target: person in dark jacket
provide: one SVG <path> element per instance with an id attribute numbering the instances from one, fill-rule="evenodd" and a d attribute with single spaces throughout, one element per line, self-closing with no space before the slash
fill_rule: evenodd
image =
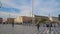
<path id="1" fill-rule="evenodd" d="M 38 20 L 36 27 L 37 25 L 37 29 L 39 32 L 39 26 L 40 28 L 39 22 Z"/>
<path id="2" fill-rule="evenodd" d="M 50 24 L 46 24 L 46 27 L 52 27 L 52 23 L 48 23 Z"/>
<path id="3" fill-rule="evenodd" d="M 12 22 L 12 27 L 14 27 L 14 22 Z"/>
<path id="4" fill-rule="evenodd" d="M 46 27 L 49 27 L 49 24 L 46 24 Z"/>
<path id="5" fill-rule="evenodd" d="M 47 31 L 50 31 L 51 34 L 51 31 L 52 23 L 48 23 L 50 24 L 46 24 L 47 29 L 46 27 Z"/>

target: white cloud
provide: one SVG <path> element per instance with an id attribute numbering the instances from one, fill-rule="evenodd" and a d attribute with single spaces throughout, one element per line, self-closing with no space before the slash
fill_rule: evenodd
<path id="1" fill-rule="evenodd" d="M 7 12 L 0 11 L 0 17 L 7 18 L 8 18 L 10 14 L 11 19 L 13 17 L 15 17 L 19 15 L 17 13 L 13 13 Z"/>
<path id="2" fill-rule="evenodd" d="M 40 12 L 39 15 L 41 14 L 42 15 L 48 14 L 50 12 L 51 14 L 52 12 L 58 11 L 59 9 L 55 8 L 57 6 L 60 4 L 54 0 L 50 0 L 50 1 L 49 0 L 47 2 L 43 2 L 43 0 L 35 0 L 33 1 L 33 8 L 34 8 L 34 10 L 37 10 L 38 12 Z M 24 15 L 24 16 L 31 16 L 31 12 L 32 12 L 32 1 L 31 4 L 28 4 L 26 5 L 26 3 L 25 2 L 21 2 L 22 4 L 24 4 L 24 5 L 17 5 L 17 4 L 11 1 L 14 1 L 14 0 L 1 0 L 1 1 L 4 7 L 11 7 L 11 8 L 16 8 L 21 10 L 20 13 L 17 14 L 17 13 L 11 13 L 13 17 L 13 15 L 16 15 L 16 16 L 18 15 L 18 16 L 23 16 Z M 3 12 L 3 14 L 2 14 L 3 15 L 3 14 L 6 14 L 7 15 L 9 13 Z M 17 1 L 23 1 L 23 0 L 17 0 Z M 34 11 L 35 14 L 35 11 Z M 25 0 L 24 1 L 25 1 Z M 19 2 L 20 3 L 20 2 Z M 37 14 L 37 13 L 36 14 Z"/>
<path id="3" fill-rule="evenodd" d="M 44 0 L 36 0 L 34 1 L 34 11 L 38 12 L 34 14 L 38 14 L 38 15 L 48 15 L 50 12 L 52 17 L 53 15 L 56 16 L 56 14 L 53 12 L 60 11 L 60 9 L 59 8 L 56 8 L 60 4 L 54 0 L 46 0 L 45 2 Z M 55 14 L 55 15 L 54 14 Z"/>
<path id="4" fill-rule="evenodd" d="M 16 13 L 11 13 L 13 15 L 14 14 L 15 15 L 15 14 L 19 16 L 25 15 L 24 16 L 30 16 L 30 13 L 32 10 L 31 10 L 31 5 L 18 5 L 10 1 L 13 1 L 13 0 L 1 0 L 2 4 L 3 7 L 10 7 L 10 8 L 16 8 L 21 10 L 20 13 L 16 14 Z M 2 13 L 2 16 L 3 14 L 7 15 L 8 13 L 4 12 Z M 21 0 L 21 1 L 23 1 Z M 20 0 L 19 1 L 20 1 Z M 24 2 L 23 3 L 24 3 Z M 14 11 L 13 11 L 14 12 Z"/>
<path id="5" fill-rule="evenodd" d="M 21 13 L 20 14 L 22 15 L 29 16 L 31 11 L 32 11 L 32 8 L 28 6 L 22 6 L 21 9 Z"/>

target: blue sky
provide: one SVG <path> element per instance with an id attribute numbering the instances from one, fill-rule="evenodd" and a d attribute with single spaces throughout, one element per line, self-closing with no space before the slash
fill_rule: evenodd
<path id="1" fill-rule="evenodd" d="M 5 12 L 3 11 L 7 12 L 11 12 L 16 11 L 14 12 L 19 13 L 21 11 L 19 9 L 13 8 L 6 7 L 1 7 L 0 10 L 1 11 Z"/>
<path id="2" fill-rule="evenodd" d="M 0 14 L 1 16 L 0 17 L 9 17 L 9 14 L 11 14 L 11 17 L 22 16 L 31 16 L 32 8 L 32 0 L 0 0 L 2 4 L 2 8 L 0 8 Z M 33 10 L 34 14 L 39 15 L 48 16 L 50 12 L 51 17 L 52 16 L 56 16 L 57 17 L 59 13 L 60 15 L 60 0 L 33 0 Z"/>

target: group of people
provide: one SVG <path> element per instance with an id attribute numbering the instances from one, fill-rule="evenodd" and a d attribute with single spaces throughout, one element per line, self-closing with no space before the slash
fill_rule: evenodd
<path id="1" fill-rule="evenodd" d="M 50 23 L 48 24 L 46 24 L 46 28 L 51 27 L 52 27 L 52 24 Z M 38 22 L 37 24 L 36 27 L 37 25 L 37 30 L 39 30 L 40 24 Z"/>

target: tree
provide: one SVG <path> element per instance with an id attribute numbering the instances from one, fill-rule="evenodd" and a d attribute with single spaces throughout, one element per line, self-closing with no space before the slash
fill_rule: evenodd
<path id="1" fill-rule="evenodd" d="M 44 22 L 49 20 L 47 18 L 40 17 L 42 18 L 35 18 L 35 23 L 46 23 Z"/>
<path id="2" fill-rule="evenodd" d="M 46 20 L 47 22 L 47 19 L 46 18 L 42 18 L 38 20 L 40 24 L 41 23 L 45 23 Z"/>

